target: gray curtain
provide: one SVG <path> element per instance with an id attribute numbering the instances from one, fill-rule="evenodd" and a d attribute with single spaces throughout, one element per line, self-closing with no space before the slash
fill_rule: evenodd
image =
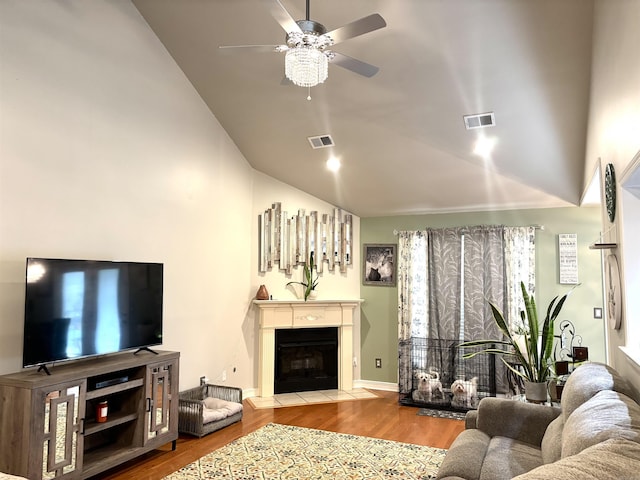
<path id="1" fill-rule="evenodd" d="M 475 227 L 460 227 L 428 230 L 428 257 L 429 261 L 427 286 L 428 296 L 428 314 L 427 336 L 431 338 L 457 340 L 474 340 L 498 335 L 488 302 L 489 300 L 503 308 L 506 296 L 504 244 L 503 226 L 477 226 Z"/>
<path id="2" fill-rule="evenodd" d="M 464 324 L 462 340 L 474 340 L 486 338 L 500 338 L 501 333 L 495 324 L 489 304 L 490 301 L 504 310 L 506 303 L 506 285 L 503 226 L 477 226 L 461 231 L 464 236 L 464 263 L 463 268 L 464 284 Z"/>
<path id="3" fill-rule="evenodd" d="M 428 242 L 429 262 L 427 283 L 429 319 L 427 337 L 434 339 L 458 339 L 460 335 L 461 261 L 461 237 L 459 228 L 445 228 L 443 229 L 428 229 Z"/>

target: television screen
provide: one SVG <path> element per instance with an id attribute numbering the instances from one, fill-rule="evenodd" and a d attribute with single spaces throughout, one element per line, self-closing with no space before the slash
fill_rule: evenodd
<path id="1" fill-rule="evenodd" d="M 112 353 L 124 350 L 160 345 L 162 338 L 163 263 L 120 262 L 34 258 L 26 258 L 26 277 L 23 362 L 24 367 L 82 357 Z"/>

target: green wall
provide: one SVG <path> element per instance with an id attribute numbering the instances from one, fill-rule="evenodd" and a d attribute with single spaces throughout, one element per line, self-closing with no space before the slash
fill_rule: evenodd
<path id="1" fill-rule="evenodd" d="M 377 243 L 398 243 L 394 231 L 470 225 L 501 224 L 512 226 L 539 225 L 543 227 L 536 232 L 536 301 L 542 314 L 546 313 L 546 307 L 553 297 L 568 291 L 570 286 L 559 284 L 558 253 L 558 234 L 575 233 L 578 239 L 578 274 L 580 285 L 573 291 L 565 304 L 559 319 L 571 321 L 583 339 L 582 344 L 588 347 L 590 360 L 605 362 L 606 358 L 604 331 L 604 319 L 594 319 L 594 307 L 603 307 L 601 250 L 588 249 L 599 237 L 601 226 L 600 207 L 569 207 L 561 208 L 520 210 L 362 218 L 360 226 L 360 244 Z M 364 300 L 361 309 L 361 379 L 368 381 L 397 383 L 397 287 L 368 286 L 362 285 L 361 296 Z M 382 358 L 382 368 L 375 368 L 375 358 Z"/>

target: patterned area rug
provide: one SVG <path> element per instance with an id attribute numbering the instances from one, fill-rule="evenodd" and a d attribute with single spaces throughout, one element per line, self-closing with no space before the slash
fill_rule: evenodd
<path id="1" fill-rule="evenodd" d="M 170 480 L 215 479 L 246 480 L 253 479 L 271 480 L 276 479 L 330 479 L 351 480 L 364 479 L 368 480 L 381 479 L 425 480 L 434 478 L 447 450 L 371 438 L 276 424 L 268 424 L 260 429 L 229 444 L 205 456 L 164 479 Z"/>
<path id="2" fill-rule="evenodd" d="M 467 413 L 461 412 L 451 411 L 425 408 L 421 408 L 417 413 L 417 415 L 422 416 L 429 416 L 439 418 L 443 418 L 459 420 L 464 420 Z"/>

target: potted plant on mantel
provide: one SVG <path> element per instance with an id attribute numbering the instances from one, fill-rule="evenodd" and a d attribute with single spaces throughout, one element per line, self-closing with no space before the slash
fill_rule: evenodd
<path id="1" fill-rule="evenodd" d="M 314 270 L 315 266 L 314 261 L 314 252 L 311 251 L 308 265 L 305 263 L 303 267 L 303 271 L 304 281 L 300 282 L 292 281 L 287 283 L 286 286 L 289 286 L 295 284 L 300 285 L 304 287 L 304 300 L 307 301 L 310 296 L 313 300 L 316 294 L 315 289 L 318 283 L 319 279 L 317 272 L 314 280 Z"/>
<path id="2" fill-rule="evenodd" d="M 499 309 L 490 302 L 493 317 L 498 327 L 506 338 L 502 340 L 479 340 L 464 342 L 460 346 L 464 348 L 479 347 L 486 347 L 481 350 L 464 354 L 462 358 L 471 358 L 479 354 L 490 354 L 501 355 L 502 362 L 515 374 L 523 378 L 525 382 L 525 397 L 531 402 L 543 402 L 547 400 L 547 383 L 552 375 L 552 357 L 555 321 L 571 291 L 561 296 L 557 296 L 549 303 L 542 327 L 539 323 L 535 300 L 526 290 L 525 285 L 521 281 L 521 289 L 526 310 L 520 312 L 522 326 L 516 331 L 512 332 Z M 506 361 L 502 355 L 514 355 L 521 368 L 517 368 Z"/>

